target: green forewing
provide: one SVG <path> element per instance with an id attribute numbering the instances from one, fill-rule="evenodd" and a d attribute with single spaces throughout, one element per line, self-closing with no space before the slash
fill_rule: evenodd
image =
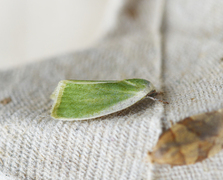
<path id="1" fill-rule="evenodd" d="M 122 107 L 118 108 L 120 110 L 132 105 L 127 103 L 127 100 L 132 98 L 138 94 L 142 92 L 147 91 L 144 96 L 137 100 L 136 102 L 143 98 L 149 92 L 154 89 L 150 82 L 142 79 L 128 79 L 130 80 L 116 81 L 74 81 L 70 80 L 68 81 L 64 81 L 63 86 L 57 87 L 57 91 L 51 96 L 54 98 L 55 102 L 53 107 L 51 116 L 57 119 L 78 120 L 90 118 L 97 117 L 101 115 L 109 114 L 109 109 L 111 109 L 111 113 L 113 112 L 112 109 L 117 108 L 121 102 L 126 102 L 126 107 Z"/>

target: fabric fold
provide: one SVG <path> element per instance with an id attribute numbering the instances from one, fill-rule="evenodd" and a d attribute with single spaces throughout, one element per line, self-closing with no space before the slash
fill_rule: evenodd
<path id="1" fill-rule="evenodd" d="M 161 52 L 159 27 L 161 22 L 162 1 L 136 1 L 126 1 L 118 17 L 117 25 L 98 45 L 86 50 L 69 54 L 0 73 L 0 100 L 10 96 L 12 102 L 6 105 L 0 105 L 0 158 L 3 163 L 0 167 L 1 173 L 20 179 L 143 179 L 147 179 L 151 171 L 150 164 L 146 162 L 147 153 L 155 144 L 161 131 L 160 120 L 163 114 L 163 104 L 146 99 L 123 111 L 107 116 L 92 120 L 67 122 L 54 120 L 49 116 L 52 103 L 49 97 L 60 80 L 66 79 L 89 80 L 116 80 L 130 78 L 143 78 L 152 82 L 161 91 Z"/>

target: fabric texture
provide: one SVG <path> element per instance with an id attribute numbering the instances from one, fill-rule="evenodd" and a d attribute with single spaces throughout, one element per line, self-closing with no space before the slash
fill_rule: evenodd
<path id="1" fill-rule="evenodd" d="M 0 72 L 0 100 L 9 97 L 13 100 L 9 103 L 0 105 L 0 172 L 14 179 L 84 179 L 112 179 L 117 180 L 134 179 L 223 179 L 223 151 L 213 157 L 197 164 L 185 166 L 155 165 L 151 164 L 146 160 L 147 154 L 155 145 L 163 129 L 171 127 L 171 122 L 175 123 L 188 116 L 221 108 L 223 107 L 223 101 L 221 97 L 223 90 L 223 2 L 219 0 L 171 0 L 167 1 L 159 0 L 127 0 L 120 11 L 115 28 L 96 46 L 85 51 L 77 52 L 10 70 Z M 52 102 L 49 98 L 54 89 L 59 81 L 65 79 L 88 80 L 119 80 L 128 78 L 143 78 L 152 82 L 159 91 L 164 91 L 164 99 L 171 104 L 165 105 L 156 101 L 145 99 L 125 110 L 103 117 L 92 120 L 67 122 L 53 120 L 49 115 Z"/>

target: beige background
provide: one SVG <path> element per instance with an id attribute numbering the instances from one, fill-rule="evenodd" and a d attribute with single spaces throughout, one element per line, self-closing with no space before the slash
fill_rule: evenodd
<path id="1" fill-rule="evenodd" d="M 118 0 L 63 0 L 65 1 L 57 0 L 33 1 L 19 0 L 21 1 L 13 0 L 0 0 L 0 7 L 0 69 L 5 69 L 13 67 L 33 61 L 41 60 L 69 52 L 86 48 L 92 45 L 110 28 L 114 21 L 114 17 L 122 1 Z"/>

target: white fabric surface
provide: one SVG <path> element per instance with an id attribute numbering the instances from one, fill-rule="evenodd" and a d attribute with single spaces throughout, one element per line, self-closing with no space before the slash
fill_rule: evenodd
<path id="1" fill-rule="evenodd" d="M 159 0 L 128 0 L 118 16 L 116 28 L 107 35 L 98 45 L 91 49 L 55 58 L 38 63 L 28 65 L 21 68 L 0 72 L 0 99 L 10 96 L 13 101 L 6 105 L 0 105 L 0 159 L 4 162 L 0 166 L 1 172 L 9 176 L 19 179 L 124 179 L 223 179 L 223 151 L 213 157 L 197 164 L 185 166 L 153 165 L 146 161 L 147 152 L 152 150 L 158 139 L 163 127 L 167 128 L 171 126 L 171 121 L 176 122 L 187 116 L 216 109 L 223 108 L 223 100 L 221 96 L 223 92 L 223 64 L 222 60 L 223 54 L 223 2 L 219 0 L 171 0 L 167 1 Z M 63 121 L 55 121 L 48 115 L 52 102 L 49 97 L 60 79 L 88 79 L 101 80 L 127 78 L 144 78 L 150 80 L 158 89 L 165 92 L 164 99 L 171 103 L 167 105 L 147 99 L 121 112 L 94 120 L 69 122 Z"/>

